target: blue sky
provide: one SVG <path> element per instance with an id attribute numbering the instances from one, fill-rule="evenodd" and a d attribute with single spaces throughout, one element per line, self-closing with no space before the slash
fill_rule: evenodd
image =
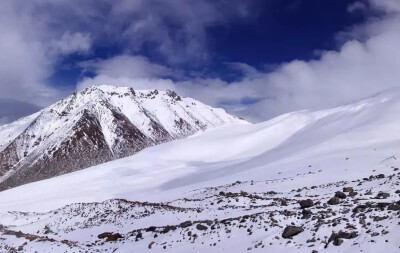
<path id="1" fill-rule="evenodd" d="M 336 0 L 332 1 L 310 0 L 139 0 L 88 0 L 84 1 L 70 0 L 51 1 L 47 0 L 5 0 L 0 7 L 0 29 L 2 36 L 0 43 L 0 100 L 8 102 L 4 104 L 24 102 L 23 108 L 28 108 L 27 103 L 32 104 L 31 111 L 49 104 L 87 86 L 100 84 L 127 85 L 139 89 L 173 89 L 185 96 L 191 96 L 213 106 L 221 106 L 233 113 L 253 121 L 265 120 L 289 111 L 305 109 L 322 109 L 335 106 L 368 96 L 378 91 L 398 85 L 400 50 L 399 46 L 400 4 L 398 0 Z M 0 123 L 16 119 L 9 107 L 0 116 Z"/>
<path id="2" fill-rule="evenodd" d="M 263 69 L 272 66 L 297 59 L 306 60 L 318 58 L 317 50 L 332 50 L 337 48 L 340 43 L 336 38 L 336 34 L 345 29 L 364 22 L 366 18 L 365 13 L 360 12 L 350 13 L 346 8 L 356 0 L 325 1 L 315 0 L 294 0 L 284 1 L 271 0 L 267 1 L 250 1 L 248 17 L 238 19 L 234 18 L 223 23 L 210 24 L 205 29 L 206 36 L 202 50 L 208 55 L 204 58 L 184 54 L 178 63 L 169 61 L 168 56 L 157 51 L 158 45 L 153 45 L 151 40 L 147 41 L 137 49 L 132 50 L 131 54 L 144 56 L 153 62 L 181 69 L 187 72 L 193 71 L 200 72 L 207 77 L 216 77 L 229 81 L 235 80 L 241 76 L 241 72 L 233 71 L 228 64 L 232 62 L 239 62 L 248 64 L 254 67 Z M 48 81 L 50 84 L 73 87 L 83 76 L 92 74 L 84 71 L 78 64 L 82 61 L 98 58 L 105 59 L 122 54 L 131 50 L 131 45 L 117 38 L 101 38 L 93 42 L 90 53 L 86 55 L 76 54 L 63 58 L 56 66 Z M 166 28 L 172 33 L 177 33 L 179 28 L 172 25 Z"/>

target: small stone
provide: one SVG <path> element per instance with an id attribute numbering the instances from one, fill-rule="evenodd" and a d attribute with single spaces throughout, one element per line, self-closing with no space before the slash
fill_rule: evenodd
<path id="1" fill-rule="evenodd" d="M 155 245 L 155 242 L 153 241 L 148 245 L 148 249 L 151 249 L 154 243 Z"/>
<path id="2" fill-rule="evenodd" d="M 337 197 L 341 199 L 345 199 L 347 197 L 346 194 L 340 191 L 338 191 L 335 193 L 335 197 Z"/>
<path id="3" fill-rule="evenodd" d="M 388 206 L 388 210 L 397 211 L 399 211 L 400 209 L 400 205 L 396 203 L 393 203 Z"/>
<path id="4" fill-rule="evenodd" d="M 379 192 L 376 197 L 378 199 L 385 199 L 391 196 L 389 195 L 391 194 L 383 192 Z"/>
<path id="5" fill-rule="evenodd" d="M 314 204 L 312 200 L 310 199 L 306 199 L 308 200 L 302 200 L 299 202 L 300 206 L 302 209 L 312 207 Z"/>
<path id="6" fill-rule="evenodd" d="M 337 238 L 333 241 L 333 245 L 338 246 L 339 246 L 343 243 L 343 239 Z"/>
<path id="7" fill-rule="evenodd" d="M 339 231 L 338 235 L 336 236 L 339 238 L 348 239 L 352 239 L 358 236 L 358 233 L 356 231 L 350 232 L 343 231 Z"/>
<path id="8" fill-rule="evenodd" d="M 340 203 L 340 199 L 337 197 L 332 197 L 327 203 L 330 205 L 336 205 Z"/>
<path id="9" fill-rule="evenodd" d="M 352 197 L 356 196 L 357 194 L 358 196 L 358 192 L 354 191 L 350 192 L 349 191 L 349 196 Z"/>
<path id="10" fill-rule="evenodd" d="M 198 230 L 203 231 L 207 230 L 209 228 L 207 226 L 200 224 L 199 223 L 196 227 Z"/>
<path id="11" fill-rule="evenodd" d="M 354 191 L 353 187 L 344 187 L 343 190 L 343 192 L 349 192 L 347 193 L 352 192 Z"/>
<path id="12" fill-rule="evenodd" d="M 192 221 L 184 221 L 186 222 L 183 222 L 179 225 L 183 228 L 186 228 L 192 225 Z"/>
<path id="13" fill-rule="evenodd" d="M 283 238 L 287 239 L 299 234 L 305 230 L 301 227 L 295 226 L 287 226 L 284 230 L 282 236 Z"/>

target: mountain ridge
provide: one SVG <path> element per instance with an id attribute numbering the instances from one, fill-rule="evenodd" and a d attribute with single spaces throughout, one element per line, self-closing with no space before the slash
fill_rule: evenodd
<path id="1" fill-rule="evenodd" d="M 182 98 L 172 91 L 164 91 L 152 90 L 136 91 L 128 87 L 103 86 L 93 86 L 79 92 L 75 92 L 70 96 L 32 115 L 10 124 L 0 127 L 0 190 L 78 170 L 108 161 L 131 155 L 149 146 L 185 137 L 200 131 L 228 124 L 246 122 L 225 112 L 223 109 L 213 108 L 191 98 Z"/>

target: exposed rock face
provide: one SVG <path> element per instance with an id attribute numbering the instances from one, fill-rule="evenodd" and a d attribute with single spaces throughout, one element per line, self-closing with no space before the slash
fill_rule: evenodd
<path id="1" fill-rule="evenodd" d="M 115 159 L 131 155 L 149 146 L 185 137 L 194 133 L 223 125 L 246 122 L 227 113 L 223 110 L 210 107 L 190 98 L 183 98 L 171 91 L 136 91 L 127 87 L 97 86 L 78 92 L 55 104 L 50 106 L 35 114 L 8 125 L 0 126 L 0 190 L 6 189 L 28 183 L 53 177 L 82 169 Z"/>

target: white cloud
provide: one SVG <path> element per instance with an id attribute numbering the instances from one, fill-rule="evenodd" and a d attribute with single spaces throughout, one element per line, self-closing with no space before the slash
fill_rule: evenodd
<path id="1" fill-rule="evenodd" d="M 379 0 L 369 0 L 375 7 L 376 8 L 380 8 L 390 13 L 391 12 L 399 12 L 400 10 L 400 2 L 397 0 L 383 0 L 385 1 Z"/>
<path id="2" fill-rule="evenodd" d="M 83 67 L 90 71 L 94 71 L 98 74 L 103 75 L 107 75 L 111 77 L 143 78 L 148 78 L 164 76 L 168 75 L 172 75 L 173 71 L 169 68 L 162 65 L 150 62 L 146 57 L 140 56 L 122 55 L 103 60 L 98 59 L 81 63 Z"/>
<path id="3" fill-rule="evenodd" d="M 78 53 L 76 52 L 82 53 L 86 53 L 90 50 L 92 42 L 89 34 L 84 34 L 79 32 L 71 34 L 68 30 L 67 32 L 63 33 L 61 37 L 61 38 L 52 40 L 51 46 L 54 51 L 55 54 L 65 54 Z"/>
<path id="4" fill-rule="evenodd" d="M 65 33 L 59 34 L 57 30 L 52 30 L 49 26 L 49 22 L 46 18 L 37 16 L 32 12 L 35 4 L 31 2 L 12 1 L 4 0 L 0 6 L 0 29 L 2 38 L 0 40 L 0 98 L 12 98 L 31 102 L 40 105 L 46 105 L 50 102 L 60 98 L 65 94 L 63 90 L 56 89 L 46 84 L 45 80 L 51 75 L 53 66 L 61 55 L 77 52 L 87 51 L 90 47 L 90 43 L 86 35 L 75 33 Z"/>
<path id="5" fill-rule="evenodd" d="M 132 87 L 139 90 L 149 89 L 170 90 L 177 90 L 174 82 L 168 79 L 150 78 L 140 78 L 116 77 L 112 77 L 105 75 L 100 74 L 92 78 L 85 78 L 80 82 L 79 82 L 77 86 L 77 90 L 81 90 L 85 88 L 93 86 L 107 84 L 105 85 L 122 86 L 127 86 Z"/>
<path id="6" fill-rule="evenodd" d="M 2 35 L 0 42 L 0 97 L 18 98 L 38 104 L 44 104 L 62 96 L 63 92 L 46 84 L 45 80 L 52 73 L 54 65 L 61 57 L 73 53 L 89 54 L 93 43 L 103 43 L 107 46 L 117 43 L 124 49 L 121 55 L 104 60 L 94 60 L 86 62 L 82 66 L 98 74 L 92 78 L 85 78 L 77 85 L 78 89 L 99 84 L 130 85 L 138 89 L 173 89 L 185 96 L 193 97 L 215 106 L 224 106 L 252 120 L 263 120 L 289 111 L 303 109 L 322 109 L 353 101 L 389 87 L 400 85 L 400 16 L 400 2 L 396 0 L 371 0 L 364 6 L 386 12 L 384 16 L 369 21 L 346 32 L 342 38 L 347 41 L 337 50 L 322 52 L 319 59 L 311 61 L 295 61 L 283 64 L 271 72 L 258 70 L 244 63 L 231 63 L 235 71 L 240 70 L 244 76 L 240 81 L 230 83 L 216 78 L 184 76 L 174 64 L 184 61 L 188 64 L 195 65 L 209 56 L 206 29 L 214 25 L 223 25 L 238 18 L 252 18 L 248 4 L 238 0 L 207 1 L 203 0 L 140 0 L 136 1 L 120 0 L 87 1 L 67 0 L 53 1 L 47 0 L 21 1 L 4 0 L 0 6 L 0 28 Z M 153 49 L 153 54 L 163 58 L 174 68 L 158 64 L 136 54 L 144 47 Z M 348 8 L 355 10 L 363 7 L 359 4 Z M 179 77 L 185 81 L 172 81 L 171 77 Z M 253 99 L 252 104 L 242 103 L 248 98 Z"/>
<path id="7" fill-rule="evenodd" d="M 347 11 L 352 13 L 353 12 L 358 11 L 362 11 L 367 9 L 367 5 L 363 2 L 359 1 L 355 2 L 354 3 L 349 5 L 347 9 Z"/>
<path id="8" fill-rule="evenodd" d="M 283 64 L 271 72 L 261 71 L 245 64 L 235 63 L 231 66 L 244 73 L 244 78 L 237 82 L 230 83 L 217 79 L 191 78 L 185 81 L 177 82 L 161 78 L 157 74 L 149 75 L 135 76 L 132 83 L 135 88 L 163 88 L 174 89 L 184 95 L 193 97 L 215 106 L 222 105 L 249 119 L 256 121 L 263 120 L 290 111 L 304 109 L 322 109 L 336 106 L 363 98 L 385 89 L 400 85 L 400 18 L 395 5 L 376 5 L 371 1 L 373 8 L 385 8 L 387 15 L 380 19 L 373 19 L 361 26 L 357 26 L 348 34 L 347 41 L 336 51 L 322 51 L 319 59 L 310 61 L 302 61 L 298 60 Z M 87 79 L 83 82 L 94 84 L 108 75 L 108 82 L 112 82 L 109 77 L 124 76 L 124 84 L 130 84 L 130 77 L 128 73 L 121 73 L 114 69 L 105 75 L 105 71 L 99 71 L 103 76 L 92 79 Z M 254 100 L 252 104 L 242 103 L 247 97 Z M 151 69 L 152 64 L 146 61 L 145 68 Z M 142 68 L 140 72 L 147 73 Z"/>
<path id="9" fill-rule="evenodd" d="M 213 25 L 223 25 L 231 20 L 249 17 L 248 4 L 238 0 L 221 0 L 217 1 L 199 0 L 135 0 L 90 0 L 86 1 L 72 0 L 34 0 L 30 1 L 16 0 L 3 0 L 0 5 L 0 98 L 12 98 L 31 101 L 36 104 L 45 105 L 64 96 L 66 92 L 48 84 L 47 80 L 52 74 L 57 63 L 69 54 L 90 54 L 94 43 L 105 47 L 110 46 L 121 47 L 125 55 L 136 54 L 144 47 L 152 49 L 152 54 L 165 59 L 168 63 L 177 63 L 190 60 L 192 65 L 208 58 L 208 46 L 206 28 Z M 122 77 L 150 79 L 153 75 L 168 74 L 170 70 L 163 66 L 149 63 L 144 57 L 122 57 L 102 62 L 100 66 L 93 63 L 90 67 L 103 74 L 116 78 Z"/>

